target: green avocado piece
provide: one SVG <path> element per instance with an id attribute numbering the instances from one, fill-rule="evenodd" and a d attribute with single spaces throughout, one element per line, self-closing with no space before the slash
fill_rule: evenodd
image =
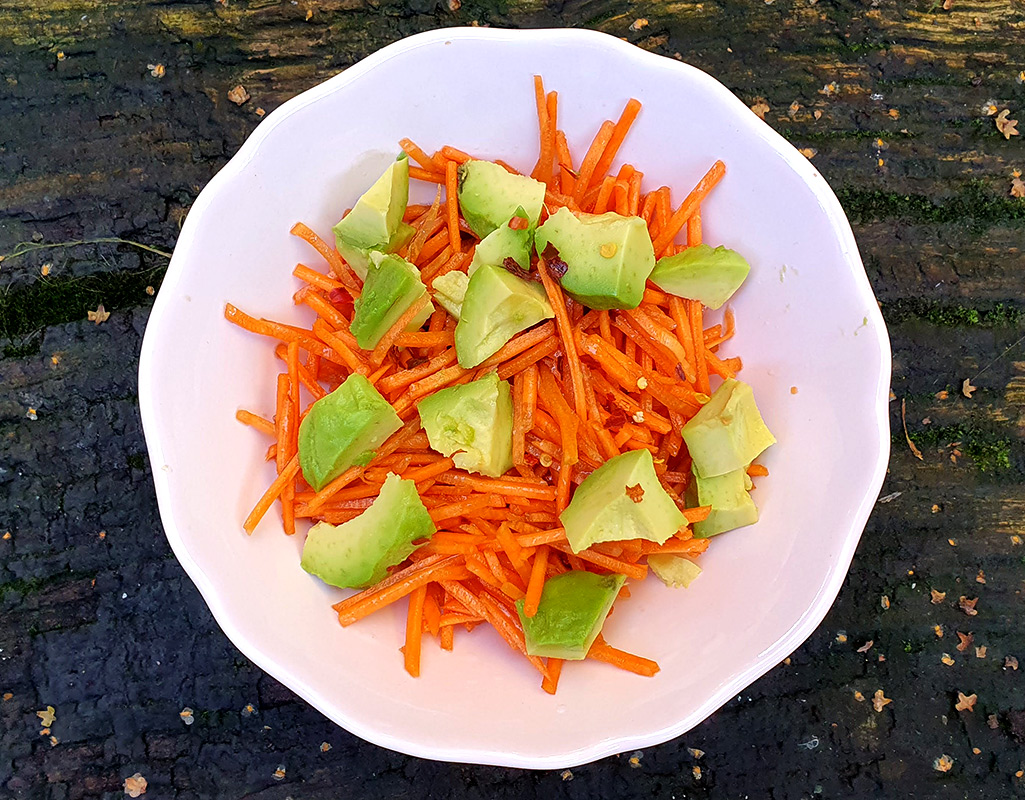
<path id="1" fill-rule="evenodd" d="M 750 272 L 750 265 L 739 253 L 721 246 L 714 248 L 706 244 L 699 244 L 674 255 L 659 259 L 649 279 L 662 290 L 680 297 L 695 300 L 712 309 L 718 309 L 735 293 Z"/>
<path id="2" fill-rule="evenodd" d="M 758 518 L 758 510 L 749 493 L 752 484 L 744 466 L 738 469 L 716 477 L 704 478 L 694 475 L 685 495 L 688 507 L 712 506 L 711 512 L 705 520 L 691 524 L 695 538 L 705 538 L 757 522 Z"/>
<path id="3" fill-rule="evenodd" d="M 508 381 L 500 380 L 493 370 L 477 381 L 441 390 L 421 400 L 417 410 L 431 447 L 442 454 L 452 457 L 455 467 L 493 477 L 499 477 L 512 468 L 512 410 L 511 389 Z"/>
<path id="4" fill-rule="evenodd" d="M 529 655 L 582 661 L 597 637 L 625 581 L 625 576 L 618 574 L 599 575 L 584 571 L 572 570 L 545 580 L 537 612 L 534 617 L 526 617 L 523 611 L 524 599 L 516 600 L 516 606 L 525 635 L 526 648 Z"/>
<path id="5" fill-rule="evenodd" d="M 403 228 L 402 220 L 408 201 L 409 169 L 407 156 L 403 152 L 358 200 L 354 206 L 333 228 L 336 239 L 336 247 L 352 268 L 363 278 L 367 269 L 367 256 L 370 250 L 397 250 L 407 241 L 413 230 L 409 227 Z"/>
<path id="6" fill-rule="evenodd" d="M 419 270 L 411 263 L 397 256 L 373 252 L 371 256 L 371 268 L 367 275 L 361 294 L 354 303 L 354 314 L 349 329 L 363 350 L 372 350 L 384 335 L 405 311 L 428 291 L 420 279 Z M 434 310 L 433 305 L 429 302 L 410 324 L 408 330 L 418 330 Z"/>
<path id="7" fill-rule="evenodd" d="M 700 567 L 688 558 L 682 556 L 670 554 L 650 554 L 647 558 L 647 564 L 661 581 L 667 586 L 674 588 L 687 588 L 702 572 Z"/>
<path id="8" fill-rule="evenodd" d="M 469 279 L 454 334 L 455 346 L 459 363 L 464 368 L 475 367 L 496 352 L 516 334 L 544 320 L 555 316 L 542 285 L 518 277 L 501 267 L 486 264 L 479 267 Z"/>
<path id="9" fill-rule="evenodd" d="M 518 267 L 527 273 L 530 269 L 530 255 L 533 238 L 533 232 L 525 211 L 521 205 L 510 219 L 496 228 L 478 243 L 467 273 L 472 276 L 476 268 L 484 264 L 511 268 Z M 512 265 L 507 261 L 512 258 Z M 513 223 L 518 227 L 510 227 Z M 521 222 L 514 223 L 514 219 Z"/>
<path id="10" fill-rule="evenodd" d="M 709 400 L 680 430 L 693 461 L 694 473 L 704 478 L 714 477 L 746 467 L 763 451 L 777 441 L 765 424 L 755 403 L 752 387 L 736 379 L 728 379 L 717 389 Z"/>
<path id="11" fill-rule="evenodd" d="M 388 474 L 379 495 L 368 509 L 354 519 L 337 526 L 321 521 L 310 529 L 303 548 L 301 565 L 304 570 L 331 585 L 346 588 L 363 588 L 373 585 L 386 577 L 388 569 L 404 561 L 416 548 L 414 541 L 430 538 L 437 530 L 418 494 L 414 481 L 402 479 L 394 474 Z"/>
<path id="12" fill-rule="evenodd" d="M 537 225 L 546 192 L 546 185 L 527 176 L 513 174 L 497 163 L 471 159 L 460 166 L 458 172 L 458 202 L 464 218 L 473 232 L 482 239 L 511 218 L 519 208 L 524 208 L 532 229 Z"/>
<path id="13" fill-rule="evenodd" d="M 587 476 L 577 488 L 569 505 L 560 516 L 571 548 L 575 554 L 595 543 L 641 538 L 661 544 L 675 534 L 686 522 L 684 515 L 661 485 L 655 472 L 653 459 L 649 450 L 639 449 L 614 457 Z"/>
<path id="14" fill-rule="evenodd" d="M 343 241 L 336 238 L 336 248 L 345 261 L 357 274 L 361 279 L 365 279 L 370 266 L 371 256 L 374 252 L 387 253 L 395 253 L 408 243 L 415 233 L 415 227 L 404 222 L 400 222 L 397 231 L 384 245 L 373 248 L 361 248 Z"/>
<path id="15" fill-rule="evenodd" d="M 402 422 L 392 407 L 364 376 L 353 373 L 336 390 L 317 401 L 311 406 L 300 425 L 298 435 L 298 452 L 300 466 L 305 480 L 317 491 L 354 464 L 367 462 L 373 455 L 373 451 L 402 426 Z"/>
<path id="16" fill-rule="evenodd" d="M 455 269 L 434 279 L 431 287 L 433 291 L 433 299 L 449 312 L 456 320 L 460 319 L 462 305 L 465 295 L 469 280 L 468 274 Z"/>
<path id="17" fill-rule="evenodd" d="M 567 268 L 561 279 L 562 287 L 584 305 L 596 309 L 626 309 L 638 307 L 643 295 L 645 282 L 655 265 L 653 246 L 644 219 L 634 216 L 625 216 L 612 212 L 597 215 L 575 214 L 563 206 L 535 231 L 535 247 L 538 253 L 547 258 L 546 249 L 551 245 Z"/>

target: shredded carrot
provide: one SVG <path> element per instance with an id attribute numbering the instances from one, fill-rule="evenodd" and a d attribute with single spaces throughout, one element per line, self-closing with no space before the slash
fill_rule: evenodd
<path id="1" fill-rule="evenodd" d="M 289 232 L 303 239 L 313 247 L 327 262 L 337 278 L 354 297 L 358 296 L 362 283 L 358 277 L 344 261 L 335 249 L 327 244 L 323 239 L 307 226 L 302 223 L 296 223 Z"/>
<path id="2" fill-rule="evenodd" d="M 632 97 L 626 104 L 620 118 L 615 124 L 611 134 L 592 172 L 587 181 L 592 185 L 602 181 L 612 164 L 618 152 L 641 108 L 641 103 Z"/>
<path id="3" fill-rule="evenodd" d="M 249 425 L 264 433 L 272 436 L 276 435 L 275 427 L 273 422 L 253 413 L 243 409 L 239 409 L 236 413 L 236 419 L 244 424 Z"/>
<path id="4" fill-rule="evenodd" d="M 585 191 L 591 184 L 593 176 L 602 156 L 612 139 L 616 125 L 610 121 L 604 121 L 600 127 L 580 166 L 578 179 L 572 199 L 579 204 L 583 199 Z"/>
<path id="5" fill-rule="evenodd" d="M 656 257 L 662 254 L 703 201 L 722 178 L 725 173 L 725 165 L 720 161 L 716 161 L 668 221 L 665 227 L 653 243 L 653 247 Z"/>
<path id="6" fill-rule="evenodd" d="M 370 357 L 371 364 L 377 367 L 383 363 L 388 351 L 397 341 L 410 325 L 412 321 L 430 302 L 430 295 L 425 292 L 405 310 L 385 333 L 374 348 Z"/>
<path id="7" fill-rule="evenodd" d="M 420 662 L 424 609 L 427 592 L 427 584 L 416 587 L 409 597 L 405 642 L 403 650 L 405 670 L 413 677 L 420 677 Z"/>
<path id="8" fill-rule="evenodd" d="M 446 188 L 446 205 L 450 245 L 454 253 L 459 253 L 461 249 L 461 238 L 459 224 L 459 214 L 457 180 L 457 171 L 458 165 L 453 161 L 449 161 L 446 168 L 445 184 Z"/>
<path id="9" fill-rule="evenodd" d="M 294 479 L 299 469 L 298 454 L 296 454 L 281 471 L 261 498 L 243 524 L 243 527 L 248 534 L 252 534 L 255 528 L 270 507 L 279 496 L 287 484 Z"/>
<path id="10" fill-rule="evenodd" d="M 531 566 L 530 578 L 527 587 L 523 612 L 526 617 L 534 617 L 537 612 L 545 580 L 548 555 L 548 547 L 541 545 L 535 554 Z"/>

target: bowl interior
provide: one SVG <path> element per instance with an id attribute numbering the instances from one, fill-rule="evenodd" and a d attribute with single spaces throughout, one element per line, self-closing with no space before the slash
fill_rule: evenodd
<path id="1" fill-rule="evenodd" d="M 604 35 L 580 31 L 501 32 L 470 29 L 432 32 L 395 44 L 273 113 L 198 199 L 187 221 L 145 337 L 140 383 L 143 416 L 165 529 L 177 554 L 239 649 L 342 726 L 378 744 L 425 757 L 516 766 L 562 767 L 667 739 L 691 727 L 794 649 L 816 626 L 835 597 L 880 484 L 888 448 L 884 417 L 890 363 L 885 331 L 840 206 L 813 167 L 715 81 L 692 67 L 645 53 Z M 603 119 L 616 117 L 631 95 L 644 107 L 620 155 L 645 173 L 644 191 L 666 183 L 680 199 L 717 157 L 727 163 L 727 176 L 702 208 L 705 242 L 737 248 L 752 262 L 752 275 L 733 301 L 738 335 L 723 349 L 744 358 L 742 378 L 753 385 L 763 415 L 780 442 L 761 459 L 771 471 L 754 492 L 762 516 L 758 525 L 721 536 L 700 560 L 705 573 L 687 590 L 668 590 L 653 578 L 637 586 L 607 624 L 609 642 L 660 661 L 660 675 L 646 680 L 597 663 L 568 664 L 555 698 L 540 691 L 538 676 L 491 631 L 457 632 L 453 653 L 425 643 L 422 677 L 413 681 L 402 669 L 403 604 L 342 630 L 329 605 L 347 594 L 324 586 L 298 568 L 303 536 L 285 537 L 272 511 L 250 539 L 240 523 L 273 477 L 264 436 L 233 421 L 238 407 L 271 416 L 277 363 L 271 342 L 228 325 L 222 311 L 229 301 L 252 314 L 308 326 L 312 319 L 291 303 L 296 262 L 322 268 L 318 256 L 287 231 L 301 219 L 323 235 L 396 154 L 398 140 L 407 135 L 430 152 L 446 143 L 529 170 L 537 154 L 537 136 L 531 76 L 536 72 L 559 94 L 559 120 L 578 159 Z M 431 196 L 424 185 L 413 196 Z"/>

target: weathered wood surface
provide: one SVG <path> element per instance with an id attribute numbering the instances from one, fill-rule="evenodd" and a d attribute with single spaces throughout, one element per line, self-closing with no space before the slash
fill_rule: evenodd
<path id="1" fill-rule="evenodd" d="M 877 506 L 838 601 L 817 633 L 789 659 L 692 732 L 666 745 L 562 773 L 528 773 L 422 762 L 375 748 L 339 730 L 241 657 L 216 627 L 161 536 L 138 419 L 135 378 L 140 335 L 166 260 L 153 253 L 117 244 L 38 251 L 0 262 L 0 777 L 0 797 L 88 798 L 121 796 L 125 777 L 142 772 L 154 797 L 530 797 L 541 796 L 1005 798 L 1025 796 L 1025 266 L 1025 201 L 1011 196 L 1012 170 L 1025 170 L 1025 137 L 1004 138 L 982 108 L 989 101 L 1025 121 L 1025 5 L 1019 0 L 984 2 L 772 2 L 465 2 L 454 12 L 444 3 L 289 0 L 121 3 L 108 0 L 0 1 L 0 255 L 19 245 L 116 236 L 168 250 L 194 197 L 268 110 L 389 42 L 426 28 L 462 24 L 593 27 L 707 69 L 750 103 L 765 98 L 768 121 L 812 157 L 847 209 L 890 329 L 894 351 L 893 456 L 883 495 L 898 495 Z M 913 458 L 900 428 L 900 399 L 924 460 Z M 58 711 L 48 739 L 34 712 L 49 705 Z M 253 98 L 239 108 L 225 95 L 240 82 Z M 101 301 L 113 316 L 99 327 L 85 317 Z M 973 711 L 955 711 L 959 691 L 979 696 Z M 894 701 L 878 713 L 870 701 L 878 688 Z M 979 600 L 975 617 L 957 607 L 961 595 Z M 954 759 L 949 772 L 933 768 L 942 754 Z M 978 387 L 969 399 L 960 393 L 965 377 Z M 178 716 L 184 706 L 195 710 L 191 727 Z M 957 630 L 975 639 L 959 652 Z M 933 605 L 930 588 L 947 594 Z"/>

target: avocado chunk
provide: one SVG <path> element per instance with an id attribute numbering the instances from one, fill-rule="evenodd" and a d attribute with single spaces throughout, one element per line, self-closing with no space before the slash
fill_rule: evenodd
<path id="1" fill-rule="evenodd" d="M 354 303 L 354 314 L 349 329 L 363 350 L 372 350 L 384 335 L 405 311 L 428 291 L 420 279 L 419 270 L 411 263 L 397 256 L 373 252 L 371 256 L 371 268 L 367 275 L 361 294 Z M 408 330 L 418 330 L 434 310 L 429 301 L 424 308 L 410 323 Z"/>
<path id="2" fill-rule="evenodd" d="M 412 234 L 412 228 L 404 224 L 402 220 L 408 201 L 409 169 L 407 156 L 403 152 L 358 200 L 351 210 L 333 228 L 339 253 L 361 277 L 365 277 L 368 266 L 367 259 L 370 250 L 386 250 L 393 251 L 399 249 Z"/>
<path id="3" fill-rule="evenodd" d="M 618 574 L 599 575 L 584 571 L 572 570 L 546 580 L 535 617 L 526 617 L 523 611 L 524 599 L 516 600 L 516 606 L 525 634 L 526 648 L 529 655 L 582 661 L 597 637 L 625 580 L 625 576 Z"/>
<path id="4" fill-rule="evenodd" d="M 641 538 L 661 544 L 675 534 L 686 522 L 684 515 L 661 485 L 655 472 L 653 459 L 649 450 L 639 449 L 614 457 L 587 476 L 577 488 L 569 505 L 560 516 L 570 546 L 575 554 L 595 543 Z"/>
<path id="5" fill-rule="evenodd" d="M 298 451 L 300 466 L 305 480 L 317 491 L 354 464 L 366 464 L 374 455 L 373 451 L 403 425 L 392 407 L 364 376 L 353 373 L 336 390 L 315 402 L 310 408 L 300 425 L 298 435 Z"/>
<path id="6" fill-rule="evenodd" d="M 472 231 L 481 239 L 506 222 L 521 208 L 525 210 L 532 229 L 537 225 L 546 192 L 546 185 L 527 176 L 513 174 L 497 163 L 471 159 L 460 166 L 458 172 L 458 202 L 464 218 Z"/>
<path id="7" fill-rule="evenodd" d="M 503 268 L 486 264 L 479 267 L 469 279 L 454 336 L 455 346 L 459 364 L 464 368 L 475 367 L 499 350 L 516 334 L 544 320 L 555 316 L 542 285 L 515 276 Z"/>
<path id="8" fill-rule="evenodd" d="M 365 279 L 370 266 L 372 253 L 394 253 L 403 247 L 413 236 L 415 232 L 413 226 L 401 221 L 396 232 L 384 245 L 371 248 L 361 248 L 340 240 L 336 239 L 336 248 L 345 260 L 361 279 Z"/>
<path id="9" fill-rule="evenodd" d="M 711 512 L 705 520 L 691 524 L 696 538 L 706 538 L 724 532 L 755 523 L 758 519 L 758 510 L 749 493 L 752 484 L 744 466 L 743 467 L 720 476 L 705 478 L 694 475 L 686 494 L 686 499 L 689 507 L 711 506 Z"/>
<path id="10" fill-rule="evenodd" d="M 469 278 L 467 274 L 458 270 L 453 270 L 434 279 L 431 287 L 433 291 L 433 299 L 450 313 L 456 320 L 460 319 L 462 306 L 468 284 Z"/>
<path id="11" fill-rule="evenodd" d="M 670 588 L 686 588 L 699 576 L 702 571 L 700 567 L 688 558 L 682 556 L 670 554 L 652 554 L 647 557 L 647 564 L 661 581 Z"/>
<path id="12" fill-rule="evenodd" d="M 476 381 L 441 390 L 421 400 L 417 410 L 431 447 L 442 454 L 452 457 L 455 467 L 493 477 L 499 477 L 512 468 L 512 411 L 511 388 L 508 381 L 499 380 L 497 373 L 493 371 Z"/>
<path id="13" fill-rule="evenodd" d="M 777 441 L 766 426 L 756 405 L 751 386 L 736 379 L 728 379 L 718 388 L 707 403 L 680 430 L 692 458 L 694 474 L 704 478 L 719 476 L 746 467 L 765 449 Z"/>
<path id="14" fill-rule="evenodd" d="M 750 272 L 750 265 L 739 253 L 721 246 L 714 248 L 705 244 L 686 248 L 683 252 L 659 259 L 649 279 L 662 290 L 678 296 L 698 301 L 711 309 L 718 309 L 736 292 Z"/>
<path id="15" fill-rule="evenodd" d="M 520 206 L 510 219 L 496 228 L 479 242 L 475 249 L 473 258 L 468 269 L 468 274 L 472 276 L 477 267 L 483 264 L 513 268 L 517 267 L 525 272 L 530 271 L 530 255 L 534 232 L 530 229 L 526 211 Z"/>
<path id="16" fill-rule="evenodd" d="M 414 541 L 430 538 L 437 529 L 417 492 L 415 483 L 390 473 L 386 478 L 379 495 L 368 509 L 355 518 L 337 526 L 321 521 L 310 529 L 303 548 L 301 565 L 304 570 L 331 585 L 344 588 L 366 588 L 386 577 L 388 569 L 404 561 L 416 548 Z"/>
<path id="17" fill-rule="evenodd" d="M 549 260 L 548 246 L 553 247 L 566 270 L 561 280 L 562 287 L 584 305 L 594 309 L 627 309 L 637 307 L 642 299 L 646 281 L 655 264 L 653 247 L 644 219 L 634 216 L 623 216 L 611 211 L 598 215 L 574 214 L 563 206 L 535 231 L 535 246 L 538 253 Z"/>

